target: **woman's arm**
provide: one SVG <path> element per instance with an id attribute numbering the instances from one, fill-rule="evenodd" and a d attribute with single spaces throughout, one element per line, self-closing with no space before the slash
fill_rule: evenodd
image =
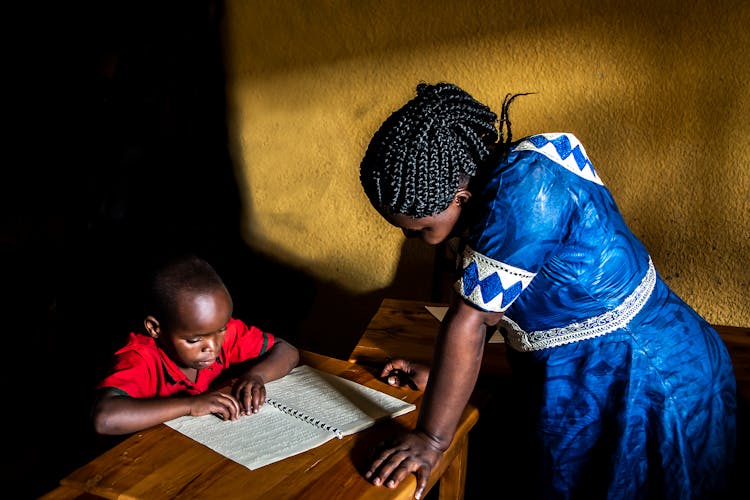
<path id="1" fill-rule="evenodd" d="M 461 415 L 473 391 L 481 366 L 487 326 L 494 326 L 501 318 L 503 313 L 489 313 L 476 309 L 459 298 L 455 301 L 444 318 L 445 327 L 441 329 L 436 341 L 430 378 L 427 384 L 417 425 L 417 430 L 422 430 L 437 440 L 441 449 L 446 449 L 451 441 Z"/>
<path id="2" fill-rule="evenodd" d="M 365 475 L 377 485 L 384 484 L 388 487 L 396 487 L 410 472 L 417 476 L 416 498 L 420 498 L 430 473 L 445 449 L 449 446 L 462 413 L 474 388 L 481 364 L 487 327 L 497 325 L 503 313 L 491 313 L 477 310 L 460 298 L 455 297 L 441 325 L 441 329 L 436 341 L 433 363 L 427 384 L 416 429 L 402 437 L 379 455 Z"/>

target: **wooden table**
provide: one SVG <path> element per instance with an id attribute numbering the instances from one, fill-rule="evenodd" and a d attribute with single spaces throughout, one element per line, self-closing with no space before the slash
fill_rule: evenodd
<path id="1" fill-rule="evenodd" d="M 750 404 L 750 328 L 721 325 L 713 325 L 723 340 L 728 349 L 730 356 L 732 359 L 737 385 L 737 392 L 743 403 L 746 405 Z"/>
<path id="2" fill-rule="evenodd" d="M 368 366 L 382 366 L 386 358 L 402 357 L 425 364 L 431 364 L 434 343 L 440 324 L 439 320 L 428 311 L 425 306 L 447 307 L 447 304 L 421 301 L 392 299 L 386 298 L 382 302 L 378 310 L 371 320 L 362 336 L 350 355 L 349 361 Z M 506 359 L 506 345 L 502 343 L 488 343 L 485 347 L 482 367 L 480 373 L 482 377 L 504 377 L 510 374 L 510 368 Z"/>
<path id="3" fill-rule="evenodd" d="M 368 325 L 362 337 L 350 355 L 349 361 L 353 363 L 381 366 L 387 357 L 403 357 L 427 364 L 431 362 L 434 341 L 439 327 L 439 322 L 424 306 L 447 306 L 447 304 L 421 301 L 390 299 L 386 298 Z M 750 402 L 750 328 L 721 325 L 714 325 L 727 347 L 733 362 L 737 382 L 738 394 L 744 402 Z M 511 372 L 505 356 L 506 344 L 486 344 L 484 355 L 481 376 L 505 376 Z"/>
<path id="4" fill-rule="evenodd" d="M 442 303 L 407 300 L 385 299 L 350 355 L 349 361 L 371 366 L 375 374 L 387 357 L 403 357 L 424 363 L 431 363 L 433 346 L 439 327 L 439 322 L 424 306 L 448 306 Z M 732 360 L 737 383 L 738 403 L 737 423 L 738 429 L 737 479 L 738 491 L 746 492 L 743 471 L 750 469 L 750 328 L 720 325 L 714 325 L 727 347 Z M 499 456 L 492 440 L 482 433 L 487 431 L 482 421 L 472 433 L 474 453 L 480 458 L 468 460 L 472 466 L 470 481 L 481 485 L 467 484 L 467 491 L 492 491 L 500 483 L 512 483 L 513 478 L 503 478 L 504 467 L 499 462 L 507 455 L 513 456 L 515 452 L 507 447 L 508 443 L 504 442 L 504 453 Z M 510 368 L 506 359 L 506 344 L 486 344 L 481 372 L 472 400 L 482 413 L 486 401 L 490 401 L 492 393 L 500 393 L 510 385 Z M 493 417 L 491 408 L 487 414 L 490 432 L 495 432 L 492 428 Z"/>
<path id="5" fill-rule="evenodd" d="M 363 475 L 369 466 L 376 446 L 402 429 L 415 428 L 422 392 L 391 387 L 376 379 L 368 369 L 347 362 L 305 351 L 300 351 L 300 362 L 355 381 L 417 404 L 417 410 L 393 419 L 383 421 L 368 429 L 341 439 L 335 439 L 317 448 L 252 471 L 196 442 L 163 424 L 135 434 L 61 480 L 61 486 L 41 498 L 48 500 L 105 498 L 164 499 L 181 498 L 262 499 L 411 499 L 415 490 L 416 480 L 412 473 L 395 489 L 373 486 Z M 478 418 L 477 408 L 468 404 L 461 418 L 455 439 L 429 478 L 428 490 L 440 480 L 440 498 L 462 498 L 465 482 L 468 435 Z"/>

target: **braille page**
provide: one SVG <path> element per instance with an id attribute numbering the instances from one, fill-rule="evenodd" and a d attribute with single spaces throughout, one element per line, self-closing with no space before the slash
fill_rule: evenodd
<path id="1" fill-rule="evenodd" d="M 215 451 L 247 467 L 252 470 L 311 449 L 332 439 L 357 432 L 371 426 L 379 419 L 398 416 L 416 409 L 414 405 L 379 391 L 334 375 L 304 365 L 295 368 L 291 373 L 281 379 L 266 384 L 267 401 L 256 414 L 241 417 L 235 421 L 224 421 L 212 415 L 197 417 L 186 416 L 166 422 L 167 425 Z"/>
<path id="2" fill-rule="evenodd" d="M 304 365 L 298 367 L 285 377 L 266 385 L 268 399 L 279 402 L 335 428 L 344 436 L 371 426 L 379 419 L 398 416 L 417 408 L 412 404 L 401 400 L 390 395 L 352 381 Z"/>
<path id="3" fill-rule="evenodd" d="M 235 421 L 224 421 L 213 415 L 197 417 L 186 416 L 167 422 L 167 425 L 220 454 L 252 470 L 256 469 L 319 446 L 330 440 L 335 438 L 335 434 L 321 428 L 306 423 L 281 411 L 269 404 L 264 404 L 258 413 L 241 417 Z"/>

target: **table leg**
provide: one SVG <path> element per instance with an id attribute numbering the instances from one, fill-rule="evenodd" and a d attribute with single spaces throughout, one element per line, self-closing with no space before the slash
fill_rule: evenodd
<path id="1" fill-rule="evenodd" d="M 459 442 L 455 444 L 455 456 L 446 469 L 441 477 L 439 484 L 439 500 L 462 500 L 464 496 L 468 456 L 468 435 L 466 434 L 461 437 Z"/>

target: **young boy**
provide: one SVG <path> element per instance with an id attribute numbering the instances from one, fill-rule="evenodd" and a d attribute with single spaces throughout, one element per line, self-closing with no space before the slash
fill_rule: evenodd
<path id="1" fill-rule="evenodd" d="M 282 339 L 232 317 L 233 303 L 224 283 L 210 264 L 194 256 L 187 256 L 172 261 L 156 273 L 147 292 L 147 314 L 144 320 L 144 332 L 130 333 L 128 343 L 116 352 L 112 370 L 98 385 L 99 393 L 93 409 L 93 422 L 96 433 L 111 435 L 132 433 L 184 415 L 200 416 L 211 413 L 223 419 L 235 420 L 241 416 L 256 413 L 265 401 L 265 383 L 285 376 L 298 364 L 298 350 Z M 237 377 L 230 394 L 211 389 L 211 383 L 229 367 L 247 361 L 247 368 Z"/>

